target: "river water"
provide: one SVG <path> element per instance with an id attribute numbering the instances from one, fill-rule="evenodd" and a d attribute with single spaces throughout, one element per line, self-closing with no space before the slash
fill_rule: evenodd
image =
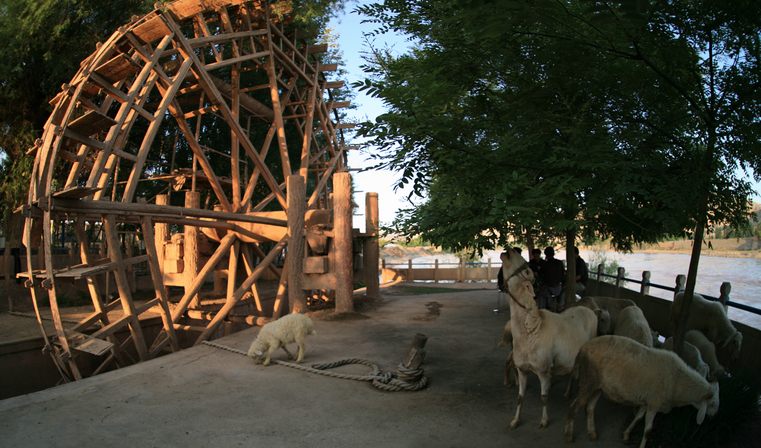
<path id="1" fill-rule="evenodd" d="M 700 261 L 696 289 L 698 293 L 716 297 L 720 296 L 720 285 L 724 282 L 731 282 L 730 301 L 745 304 L 761 309 L 761 259 L 702 256 Z M 686 254 L 658 253 L 635 253 L 627 254 L 608 251 L 603 252 L 597 251 L 582 250 L 580 254 L 589 265 L 590 275 L 593 277 L 597 270 L 596 266 L 604 259 L 608 262 L 615 261 L 620 266 L 625 268 L 627 278 L 641 280 L 643 271 L 647 270 L 651 272 L 651 283 L 674 288 L 676 276 L 680 274 L 687 274 L 690 256 Z M 729 312 L 730 318 L 761 329 L 761 316 L 730 307 Z M 412 259 L 414 264 L 433 263 L 437 258 L 440 264 L 447 263 L 457 263 L 457 256 L 450 254 L 436 254 Z M 500 264 L 499 251 L 484 252 L 481 262 L 491 261 L 494 267 Z M 650 287 L 650 295 L 669 299 L 673 298 L 673 292 Z M 639 291 L 639 284 L 629 283 L 626 287 Z M 564 252 L 560 252 L 557 257 L 564 260 Z M 392 263 L 397 260 L 387 260 Z"/>

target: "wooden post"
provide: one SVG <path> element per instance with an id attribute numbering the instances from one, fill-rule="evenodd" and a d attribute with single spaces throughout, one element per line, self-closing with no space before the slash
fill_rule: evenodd
<path id="1" fill-rule="evenodd" d="M 435 259 L 434 264 L 434 282 L 437 283 L 439 282 L 439 260 L 437 259 Z"/>
<path id="2" fill-rule="evenodd" d="M 465 263 L 463 259 L 459 259 L 458 268 L 458 282 L 462 283 L 465 279 Z"/>
<path id="3" fill-rule="evenodd" d="M 408 259 L 407 279 L 405 280 L 410 283 L 414 281 L 414 277 L 412 264 L 412 260 L 410 259 Z"/>
<path id="4" fill-rule="evenodd" d="M 351 178 L 349 172 L 340 172 L 333 175 L 333 194 L 335 255 L 336 265 L 334 271 L 336 275 L 336 313 L 353 312 L 353 303 L 352 299 L 353 289 L 353 264 L 352 241 L 352 217 Z"/>
<path id="5" fill-rule="evenodd" d="M 674 295 L 676 296 L 677 293 L 682 292 L 685 290 L 686 279 L 686 275 L 680 274 L 676 276 L 675 284 L 675 288 Z"/>
<path id="6" fill-rule="evenodd" d="M 616 288 L 615 297 L 618 298 L 620 297 L 620 291 L 623 285 L 625 276 L 625 268 L 623 267 L 619 267 L 617 271 L 616 282 L 616 284 L 615 282 Z"/>
<path id="7" fill-rule="evenodd" d="M 719 302 L 724 306 L 725 314 L 728 313 L 728 304 L 730 300 L 731 284 L 730 282 L 723 282 L 720 287 L 720 291 Z"/>
<path id="8" fill-rule="evenodd" d="M 640 293 L 643 297 L 649 294 L 651 273 L 650 271 L 643 271 L 642 276 L 642 282 L 640 290 Z"/>
<path id="9" fill-rule="evenodd" d="M 185 225 L 183 242 L 184 246 L 183 259 L 183 274 L 185 289 L 186 292 L 190 290 L 199 272 L 198 227 L 189 225 Z M 200 193 L 195 191 L 187 191 L 185 197 L 185 208 L 200 208 Z M 200 308 L 199 296 L 196 293 L 191 300 L 190 308 Z"/>
<path id="10" fill-rule="evenodd" d="M 385 269 L 386 269 L 386 261 L 385 256 L 382 260 L 382 268 Z"/>
<path id="11" fill-rule="evenodd" d="M 168 224 L 164 223 L 156 223 L 154 225 L 155 247 L 159 265 L 162 273 L 164 272 L 165 246 L 169 233 L 168 228 Z M 161 194 L 163 195 L 157 195 L 155 201 L 156 205 L 168 205 L 168 195 Z"/>
<path id="12" fill-rule="evenodd" d="M 486 279 L 487 283 L 490 283 L 492 278 L 491 273 L 492 265 L 490 257 L 487 261 L 487 272 Z"/>
<path id="13" fill-rule="evenodd" d="M 378 228 L 379 224 L 378 201 L 378 194 L 371 192 L 366 194 L 365 201 L 365 213 L 366 229 L 365 231 L 368 235 L 364 242 L 363 255 L 366 290 L 366 296 L 372 298 L 379 298 L 379 270 L 378 266 L 379 254 L 379 247 Z"/>
<path id="14" fill-rule="evenodd" d="M 604 271 L 604 266 L 601 262 L 601 264 L 598 264 L 596 273 L 597 277 L 596 276 L 597 281 L 596 290 L 596 294 L 600 294 L 601 285 L 599 284 L 603 281 L 602 279 L 602 275 Z"/>
<path id="15" fill-rule="evenodd" d="M 291 312 L 301 313 L 306 311 L 306 302 L 302 286 L 303 280 L 303 268 L 305 253 L 304 222 L 306 203 L 305 182 L 304 177 L 297 175 L 289 175 L 287 179 L 287 201 L 288 207 L 287 211 L 288 231 L 289 236 L 286 263 L 288 271 L 287 283 L 288 296 Z"/>

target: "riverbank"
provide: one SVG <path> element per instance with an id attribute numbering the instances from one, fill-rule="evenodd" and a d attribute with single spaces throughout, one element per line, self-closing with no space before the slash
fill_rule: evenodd
<path id="1" fill-rule="evenodd" d="M 761 259 L 761 238 L 728 238 L 726 239 L 710 239 L 705 241 L 701 256 L 710 256 L 730 258 L 748 258 Z M 381 258 L 399 260 L 414 259 L 422 257 L 453 255 L 434 246 L 418 246 L 408 247 L 391 243 L 381 248 Z M 662 253 L 673 254 L 690 254 L 692 250 L 692 240 L 675 240 L 637 246 L 633 249 L 633 253 L 652 254 Z M 612 252 L 609 242 L 601 242 L 593 245 L 581 246 L 582 250 L 602 252 Z"/>

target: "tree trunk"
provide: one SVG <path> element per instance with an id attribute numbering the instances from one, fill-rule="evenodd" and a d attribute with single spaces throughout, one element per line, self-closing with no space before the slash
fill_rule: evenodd
<path id="1" fill-rule="evenodd" d="M 687 330 L 686 327 L 695 289 L 698 267 L 701 253 L 706 219 L 704 214 L 697 222 L 693 239 L 693 244 L 685 288 L 680 307 L 679 315 L 674 317 L 674 348 L 675 352 L 681 356 L 684 345 L 684 335 Z"/>
<path id="2" fill-rule="evenodd" d="M 566 230 L 565 234 L 566 240 L 566 282 L 564 294 L 566 306 L 571 303 L 575 298 L 576 283 L 575 254 L 574 248 L 575 244 L 575 237 L 576 231 L 574 227 L 573 229 Z"/>

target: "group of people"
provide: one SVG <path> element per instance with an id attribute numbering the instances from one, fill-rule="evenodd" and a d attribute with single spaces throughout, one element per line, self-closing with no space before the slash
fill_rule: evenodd
<path id="1" fill-rule="evenodd" d="M 535 249 L 531 251 L 528 263 L 534 274 L 535 280 L 534 288 L 536 292 L 535 299 L 539 308 L 559 312 L 565 308 L 565 299 L 563 295 L 563 288 L 566 276 L 564 262 L 555 258 L 555 251 L 553 247 L 545 247 L 544 252 L 545 257 L 543 260 L 541 249 Z M 581 258 L 578 248 L 574 246 L 575 258 L 576 288 L 576 294 L 583 295 L 588 279 L 588 268 L 586 262 Z M 504 281 L 501 268 L 498 274 L 498 288 L 502 291 L 506 291 L 507 286 Z M 513 249 L 520 253 L 519 247 Z"/>

